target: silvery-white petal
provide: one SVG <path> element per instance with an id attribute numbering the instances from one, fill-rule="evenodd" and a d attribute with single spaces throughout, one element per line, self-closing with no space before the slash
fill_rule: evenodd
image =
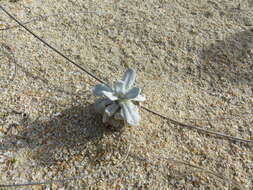
<path id="1" fill-rule="evenodd" d="M 124 95 L 125 100 L 126 99 L 133 99 L 137 98 L 141 91 L 141 89 L 136 87 L 135 87 L 131 89 Z"/>
<path id="2" fill-rule="evenodd" d="M 118 97 L 114 95 L 114 92 L 102 91 L 103 95 L 110 99 L 112 101 L 114 101 L 118 99 Z"/>
<path id="3" fill-rule="evenodd" d="M 122 109 L 121 110 L 121 114 L 122 116 L 127 122 L 130 126 L 137 126 L 139 125 L 140 117 L 138 110 L 138 109 L 132 102 L 128 101 L 121 103 L 120 105 Z"/>
<path id="4" fill-rule="evenodd" d="M 119 107 L 120 107 L 118 103 L 114 102 L 112 104 L 106 107 L 105 112 L 109 117 L 113 116 L 116 112 L 117 110 L 118 112 Z"/>
<path id="5" fill-rule="evenodd" d="M 146 99 L 145 95 L 142 95 L 140 94 L 135 98 L 131 100 L 136 101 L 145 101 Z"/>
<path id="6" fill-rule="evenodd" d="M 95 111 L 99 113 L 103 113 L 105 111 L 107 104 L 108 106 L 111 102 L 112 101 L 107 98 L 102 98 L 100 99 L 99 99 L 95 102 L 93 106 Z"/>
<path id="7" fill-rule="evenodd" d="M 117 80 L 114 84 L 114 89 L 115 93 L 121 93 L 121 94 L 125 92 L 125 85 L 124 81 L 120 80 L 118 82 Z"/>
<path id="8" fill-rule="evenodd" d="M 136 77 L 136 73 L 134 69 L 129 68 L 124 74 L 123 77 L 123 79 L 122 79 L 125 83 L 125 89 L 128 89 L 132 87 L 135 81 Z"/>
<path id="9" fill-rule="evenodd" d="M 105 95 L 103 93 L 104 91 L 108 92 L 112 92 L 112 89 L 107 86 L 103 84 L 99 84 L 95 86 L 94 86 L 92 90 L 94 94 L 94 95 L 99 96 Z"/>

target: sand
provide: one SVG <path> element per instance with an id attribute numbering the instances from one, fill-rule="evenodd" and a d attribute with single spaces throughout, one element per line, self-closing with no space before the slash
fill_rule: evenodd
<path id="1" fill-rule="evenodd" d="M 100 116 L 92 111 L 91 106 L 97 98 L 92 95 L 91 88 L 99 83 L 48 48 L 9 18 L 4 12 L 0 9 L 0 60 L 0 184 L 15 184 L 63 179 L 81 175 L 82 179 L 32 186 L 8 187 L 8 189 L 59 189 L 130 189 L 253 189 L 253 144 L 233 141 L 201 133 L 193 129 L 174 124 L 140 109 L 142 120 L 139 127 L 127 127 L 122 131 L 115 131 L 103 124 Z M 129 1 L 125 0 L 91 1 L 42 1 L 20 0 L 12 1 L 2 0 L 1 5 L 34 32 L 68 57 L 102 79 L 111 84 L 121 78 L 122 73 L 129 67 L 136 69 L 138 76 L 136 85 L 142 88 L 142 92 L 148 98 L 142 105 L 182 123 L 201 126 L 202 128 L 253 141 L 253 0 L 190 0 L 170 0 Z"/>

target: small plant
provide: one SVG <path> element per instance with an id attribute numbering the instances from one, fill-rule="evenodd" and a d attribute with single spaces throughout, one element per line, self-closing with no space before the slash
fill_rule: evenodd
<path id="1" fill-rule="evenodd" d="M 103 84 L 99 84 L 93 87 L 93 92 L 95 96 L 103 96 L 95 102 L 94 107 L 95 111 L 103 115 L 103 121 L 104 123 L 108 122 L 115 126 L 115 120 L 123 121 L 127 124 L 131 126 L 138 126 L 140 121 L 140 117 L 137 106 L 133 102 L 145 101 L 145 96 L 140 94 L 142 89 L 133 86 L 136 78 L 136 71 L 130 68 L 124 74 L 122 79 L 115 82 L 112 88 L 109 87 Z"/>

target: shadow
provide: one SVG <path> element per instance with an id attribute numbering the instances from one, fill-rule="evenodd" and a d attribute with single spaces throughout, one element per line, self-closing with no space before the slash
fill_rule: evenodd
<path id="1" fill-rule="evenodd" d="M 233 35 L 229 37 L 222 41 L 218 41 L 215 43 L 203 48 L 199 56 L 203 63 L 200 67 L 201 71 L 201 75 L 211 83 L 217 85 L 224 83 L 225 84 L 229 83 L 234 84 L 245 83 L 249 85 L 253 85 L 253 29 L 247 30 Z"/>
<path id="2" fill-rule="evenodd" d="M 64 151 L 71 149 L 71 152 L 81 152 L 88 146 L 92 148 L 90 151 L 94 151 L 92 154 L 87 154 L 88 158 L 90 156 L 89 160 L 93 159 L 91 155 L 96 154 L 96 150 L 99 148 L 100 142 L 104 137 L 110 136 L 116 133 L 121 134 L 111 128 L 102 123 L 102 117 L 93 112 L 92 105 L 85 107 L 80 105 L 69 108 L 58 114 L 48 121 L 44 121 L 38 120 L 31 122 L 26 118 L 21 121 L 19 125 L 11 125 L 7 131 L 0 146 L 0 150 L 4 151 L 13 150 L 18 150 L 24 148 L 29 148 L 29 155 L 31 155 L 31 159 L 38 161 L 38 164 L 46 165 L 50 165 L 64 158 Z"/>
<path id="3" fill-rule="evenodd" d="M 15 150 L 17 151 L 24 148 L 28 148 L 30 153 L 29 155 L 31 160 L 35 160 L 38 165 L 45 166 L 61 167 L 60 163 L 71 161 L 76 157 L 75 152 L 78 155 L 82 154 L 82 159 L 88 160 L 86 163 L 93 165 L 98 164 L 103 162 L 103 153 L 107 150 L 100 145 L 105 143 L 105 140 L 112 136 L 114 142 L 117 141 L 122 144 L 121 138 L 121 131 L 116 131 L 108 127 L 103 124 L 101 116 L 94 113 L 92 105 L 86 106 L 78 105 L 65 110 L 47 121 L 38 119 L 36 121 L 30 122 L 28 118 L 24 116 L 19 125 L 10 126 L 5 135 L 0 145 L 0 150 L 6 151 L 11 150 Z M 182 180 L 197 186 L 200 181 L 191 179 L 195 177 L 195 170 L 188 169 L 188 166 L 175 163 L 167 161 L 164 166 L 160 165 L 159 158 L 157 163 L 155 159 L 149 159 L 143 155 L 141 149 L 137 152 L 135 149 L 128 152 L 126 147 L 120 145 L 116 150 L 122 155 L 127 155 L 125 162 L 139 162 L 139 166 L 143 166 L 146 173 L 146 181 L 155 181 L 154 171 L 156 171 L 159 176 L 163 176 L 164 181 L 168 182 L 168 187 L 175 188 L 181 188 L 179 181 Z M 144 188 L 149 189 L 150 183 L 142 184 L 140 185 Z M 117 170 L 121 173 L 130 171 L 127 170 L 122 170 L 120 166 Z M 134 187 L 139 188 L 138 178 Z M 78 163 L 83 163 L 79 159 Z M 176 168 L 173 168 L 177 165 L 180 165 Z M 121 159 L 118 163 L 122 162 Z M 68 158 L 70 155 L 71 159 Z"/>

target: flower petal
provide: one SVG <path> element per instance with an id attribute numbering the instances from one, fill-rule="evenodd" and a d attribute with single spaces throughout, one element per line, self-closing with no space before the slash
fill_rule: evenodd
<path id="1" fill-rule="evenodd" d="M 142 95 L 140 94 L 135 98 L 131 100 L 136 101 L 145 101 L 146 99 L 145 95 Z"/>
<path id="2" fill-rule="evenodd" d="M 114 84 L 114 88 L 113 86 L 115 93 L 120 94 L 124 94 L 125 92 L 125 85 L 124 81 L 120 80 L 118 82 L 117 80 Z"/>
<path id="3" fill-rule="evenodd" d="M 114 95 L 114 92 L 102 91 L 103 95 L 110 99 L 112 101 L 114 101 L 118 99 L 118 97 Z"/>
<path id="4" fill-rule="evenodd" d="M 124 74 L 123 77 L 123 79 L 122 79 L 125 83 L 125 89 L 128 89 L 132 87 L 135 81 L 136 77 L 136 73 L 134 69 L 129 68 Z"/>
<path id="5" fill-rule="evenodd" d="M 114 102 L 113 103 L 106 107 L 105 112 L 109 117 L 113 116 L 118 110 L 120 106 L 119 105 L 118 103 Z"/>
<path id="6" fill-rule="evenodd" d="M 104 91 L 108 92 L 112 92 L 112 89 L 107 86 L 103 84 L 99 84 L 95 86 L 92 88 L 92 90 L 94 94 L 94 95 L 99 96 L 105 95 L 103 93 Z"/>
<path id="7" fill-rule="evenodd" d="M 136 87 L 131 89 L 125 94 L 124 98 L 127 99 L 133 99 L 137 98 L 141 91 L 141 89 Z"/>
<path id="8" fill-rule="evenodd" d="M 95 111 L 102 114 L 105 110 L 107 105 L 109 105 L 111 102 L 112 101 L 107 98 L 102 98 L 100 99 L 99 99 L 95 102 L 93 106 Z"/>
<path id="9" fill-rule="evenodd" d="M 132 102 L 128 101 L 126 102 L 124 102 L 120 104 L 122 109 L 121 110 L 121 114 L 124 119 L 125 119 L 130 126 L 137 126 L 139 125 L 140 117 L 139 112 L 138 114 L 138 109 Z"/>

